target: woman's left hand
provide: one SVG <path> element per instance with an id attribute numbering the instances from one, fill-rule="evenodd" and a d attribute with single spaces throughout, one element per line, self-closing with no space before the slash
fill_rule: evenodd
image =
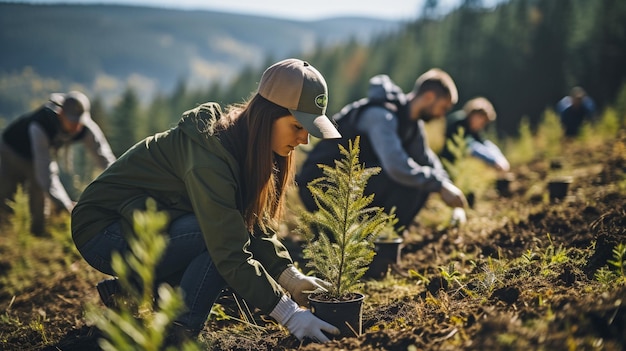
<path id="1" fill-rule="evenodd" d="M 304 275 L 297 269 L 294 266 L 290 266 L 279 275 L 278 283 L 290 293 L 292 299 L 300 305 L 303 306 L 308 306 L 308 294 L 322 292 L 327 292 L 331 285 L 330 283 L 318 278 Z"/>

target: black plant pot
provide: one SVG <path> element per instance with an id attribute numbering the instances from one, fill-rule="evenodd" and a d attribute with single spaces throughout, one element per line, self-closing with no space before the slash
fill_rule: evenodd
<path id="1" fill-rule="evenodd" d="M 560 179 L 556 179 L 548 182 L 549 197 L 551 201 L 563 199 L 567 194 L 570 185 L 573 180 L 569 177 L 565 177 Z"/>
<path id="2" fill-rule="evenodd" d="M 476 197 L 474 192 L 469 192 L 465 195 L 466 197 L 466 198 L 469 208 L 474 208 Z"/>
<path id="3" fill-rule="evenodd" d="M 550 169 L 556 170 L 564 168 L 563 167 L 563 163 L 562 159 L 558 158 L 556 158 L 550 161 Z"/>
<path id="4" fill-rule="evenodd" d="M 390 239 L 378 240 L 374 242 L 375 246 L 375 251 L 376 253 L 366 272 L 366 276 L 374 278 L 380 278 L 385 276 L 390 266 L 399 264 L 401 253 L 401 246 L 403 242 L 403 238 Z"/>
<path id="5" fill-rule="evenodd" d="M 353 337 L 361 335 L 362 331 L 362 307 L 365 295 L 358 293 L 351 293 L 349 299 L 341 300 L 327 300 L 324 295 L 314 294 L 309 295 L 309 302 L 312 313 L 319 318 L 336 327 L 340 330 L 340 335 L 328 335 L 329 338 L 334 339 L 345 337 Z"/>
<path id="6" fill-rule="evenodd" d="M 509 173 L 508 173 L 496 179 L 496 188 L 498 192 L 501 196 L 507 197 L 511 195 L 511 191 L 510 186 L 514 178 L 513 174 Z"/>

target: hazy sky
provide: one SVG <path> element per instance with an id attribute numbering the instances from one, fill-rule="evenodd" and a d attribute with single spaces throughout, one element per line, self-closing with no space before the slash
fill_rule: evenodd
<path id="1" fill-rule="evenodd" d="M 305 2 L 293 0 L 9 0 L 9 2 L 22 2 L 46 4 L 53 3 L 73 3 L 130 4 L 185 9 L 196 9 L 217 10 L 230 12 L 272 16 L 272 17 L 289 18 L 296 20 L 306 20 L 349 15 L 355 15 L 398 20 L 410 20 L 416 18 L 425 0 L 320 0 L 309 2 Z M 454 7 L 461 0 L 440 0 L 440 6 L 446 8 Z M 498 0 L 488 0 L 484 3 L 492 3 Z M 7 0 L 0 0 L 1 3 Z"/>

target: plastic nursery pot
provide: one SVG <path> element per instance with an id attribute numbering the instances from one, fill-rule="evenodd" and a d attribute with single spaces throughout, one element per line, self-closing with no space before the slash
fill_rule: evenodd
<path id="1" fill-rule="evenodd" d="M 499 194 L 506 197 L 511 195 L 510 185 L 511 183 L 514 179 L 514 175 L 511 173 L 507 173 L 499 177 L 496 181 L 496 188 Z"/>
<path id="2" fill-rule="evenodd" d="M 561 178 L 555 179 L 548 182 L 549 197 L 551 201 L 563 199 L 567 194 L 569 187 L 572 182 L 572 177 L 563 177 Z"/>
<path id="3" fill-rule="evenodd" d="M 469 208 L 474 208 L 476 198 L 474 192 L 467 192 L 469 193 L 465 194 L 466 198 Z"/>
<path id="4" fill-rule="evenodd" d="M 328 338 L 335 339 L 345 337 L 351 337 L 360 336 L 362 332 L 362 307 L 365 296 L 359 293 L 351 293 L 344 299 L 329 299 L 323 294 L 311 294 L 308 298 L 311 310 L 314 315 L 339 329 L 340 335 L 331 335 L 327 334 Z"/>
<path id="5" fill-rule="evenodd" d="M 403 238 L 391 238 L 387 239 L 376 240 L 374 243 L 375 247 L 374 248 L 376 253 L 365 275 L 374 278 L 381 278 L 385 276 L 390 266 L 395 264 L 399 264 L 400 260 Z"/>
<path id="6" fill-rule="evenodd" d="M 563 167 L 563 163 L 562 159 L 558 158 L 554 159 L 553 158 L 550 162 L 550 169 L 556 170 L 564 168 Z"/>

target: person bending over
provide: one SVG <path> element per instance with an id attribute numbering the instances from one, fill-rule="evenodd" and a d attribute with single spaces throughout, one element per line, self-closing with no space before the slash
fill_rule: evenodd
<path id="1" fill-rule="evenodd" d="M 123 254 L 129 250 L 126 237 L 131 234 L 133 213 L 144 209 L 147 198 L 155 199 L 159 210 L 167 212 L 170 220 L 166 231 L 168 245 L 156 271 L 156 284 L 167 282 L 182 289 L 186 310 L 175 319 L 172 335 L 180 332 L 194 338 L 202 329 L 212 306 L 224 288 L 229 287 L 244 299 L 285 326 L 292 334 L 301 339 L 306 337 L 323 342 L 329 340 L 323 332 L 338 333 L 337 328 L 317 318 L 306 308 L 308 291 L 323 289 L 326 282 L 303 274 L 293 266 L 289 253 L 277 237 L 274 230 L 283 213 L 286 193 L 294 178 L 294 149 L 299 145 L 308 143 L 309 133 L 319 138 L 336 138 L 341 136 L 325 113 L 328 95 L 327 85 L 322 75 L 308 62 L 297 59 L 285 59 L 267 68 L 261 78 L 256 94 L 243 104 L 231 105 L 223 112 L 217 103 L 208 102 L 184 113 L 176 127 L 145 139 L 131 148 L 85 189 L 72 214 L 72 234 L 76 247 L 90 265 L 104 273 L 114 275 L 111 265 L 111 254 L 116 251 Z M 116 279 L 108 279 L 99 283 L 97 288 L 105 304 L 120 288 Z"/>

